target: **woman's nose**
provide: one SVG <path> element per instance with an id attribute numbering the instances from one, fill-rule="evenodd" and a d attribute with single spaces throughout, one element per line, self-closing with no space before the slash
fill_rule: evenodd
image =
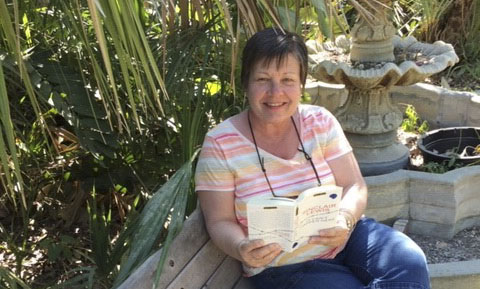
<path id="1" fill-rule="evenodd" d="M 275 81 L 271 81 L 270 86 L 270 91 L 269 91 L 271 95 L 275 95 L 281 93 L 281 86 L 279 82 Z"/>

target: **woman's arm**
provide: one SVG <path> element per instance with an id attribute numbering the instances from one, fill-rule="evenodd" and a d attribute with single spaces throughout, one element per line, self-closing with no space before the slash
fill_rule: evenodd
<path id="1" fill-rule="evenodd" d="M 281 251 L 281 247 L 277 244 L 270 244 L 264 245 L 263 240 L 255 240 L 249 241 L 247 236 L 238 223 L 235 216 L 234 201 L 234 196 L 233 192 L 223 192 L 197 191 L 205 220 L 207 229 L 211 238 L 220 249 L 227 254 L 239 260 L 248 266 L 253 267 L 262 267 L 270 263 Z"/>
<path id="2" fill-rule="evenodd" d="M 335 177 L 336 185 L 344 188 L 343 192 L 343 196 L 340 207 L 341 210 L 346 210 L 353 214 L 353 215 L 357 221 L 363 214 L 367 205 L 367 187 L 361 173 L 357 162 L 352 152 L 329 162 L 328 163 Z"/>
<path id="3" fill-rule="evenodd" d="M 335 247 L 343 245 L 349 236 L 350 231 L 346 224 L 347 219 L 350 213 L 356 222 L 364 213 L 367 203 L 367 187 L 359 169 L 358 164 L 352 152 L 351 152 L 329 162 L 328 163 L 334 175 L 337 186 L 343 187 L 343 197 L 340 206 L 341 213 L 340 217 L 345 218 L 341 224 L 334 228 L 319 231 L 318 236 L 314 236 L 310 238 L 310 243 L 318 244 Z"/>

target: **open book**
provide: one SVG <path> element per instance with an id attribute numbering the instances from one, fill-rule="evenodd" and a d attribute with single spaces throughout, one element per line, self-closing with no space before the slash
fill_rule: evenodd
<path id="1" fill-rule="evenodd" d="M 333 185 L 323 185 L 317 187 L 311 188 L 304 191 L 295 199 L 283 197 L 256 198 L 247 202 L 247 209 L 248 231 L 249 239 L 263 239 L 266 244 L 271 243 L 279 243 L 285 252 L 291 252 L 301 244 L 308 241 L 309 237 L 317 235 L 319 230 L 334 227 L 336 223 L 339 210 L 339 204 L 342 196 L 343 188 Z"/>

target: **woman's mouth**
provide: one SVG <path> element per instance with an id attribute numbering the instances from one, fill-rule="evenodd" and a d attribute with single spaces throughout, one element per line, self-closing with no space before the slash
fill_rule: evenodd
<path id="1" fill-rule="evenodd" d="M 273 103 L 264 103 L 266 106 L 271 107 L 279 107 L 284 105 L 286 103 L 284 102 L 277 102 Z"/>

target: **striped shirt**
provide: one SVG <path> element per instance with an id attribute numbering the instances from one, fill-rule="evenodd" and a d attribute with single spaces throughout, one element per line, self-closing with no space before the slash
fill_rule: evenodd
<path id="1" fill-rule="evenodd" d="M 235 198 L 235 213 L 238 222 L 246 233 L 248 229 L 246 214 L 246 202 L 252 198 L 272 196 L 270 190 L 260 166 L 254 144 L 236 129 L 230 117 L 208 132 L 205 138 L 198 162 L 195 175 L 196 191 L 214 191 L 219 193 L 234 192 Z M 342 156 L 353 150 L 347 140 L 339 123 L 329 111 L 322 107 L 310 105 L 300 105 L 298 109 L 300 120 L 299 132 L 306 152 L 312 157 L 314 163 L 322 184 L 335 184 L 334 176 L 327 162 Z M 264 163 L 270 183 L 276 195 L 282 196 L 289 195 L 297 195 L 304 190 L 317 185 L 317 180 L 311 164 L 299 150 L 292 159 L 285 160 L 259 148 L 260 155 L 264 158 Z M 269 266 L 278 266 L 297 263 L 317 258 L 334 258 L 340 248 L 332 248 L 316 245 L 304 244 L 292 252 L 282 252 Z M 246 275 L 251 276 L 259 273 L 266 268 L 251 268 L 244 266 Z"/>

